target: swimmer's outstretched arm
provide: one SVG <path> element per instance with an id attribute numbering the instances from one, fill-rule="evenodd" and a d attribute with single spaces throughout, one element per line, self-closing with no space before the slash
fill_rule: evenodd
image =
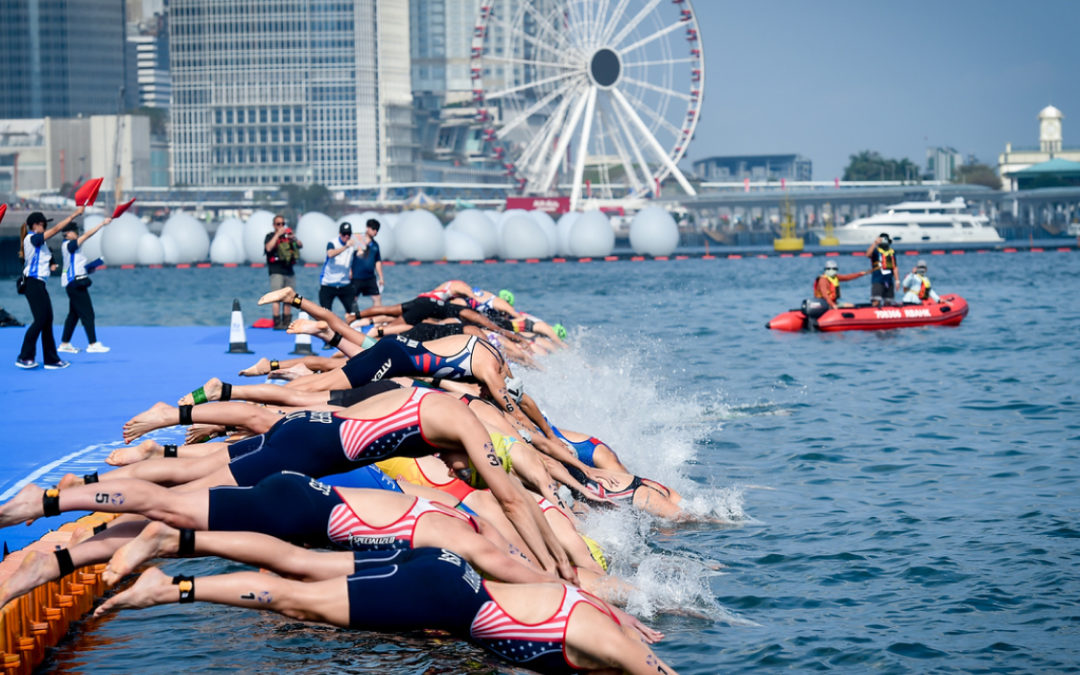
<path id="1" fill-rule="evenodd" d="M 576 584 L 576 575 L 565 553 L 534 500 L 525 493 L 524 488 L 512 481 L 502 468 L 486 429 L 464 403 L 449 396 L 429 396 L 424 399 L 424 408 L 440 407 L 429 416 L 424 415 L 424 431 L 429 443 L 453 451 L 444 454 L 444 460 L 455 472 L 468 469 L 467 458 L 498 500 L 508 518 L 546 571 L 556 571 L 563 578 Z"/>
<path id="2" fill-rule="evenodd" d="M 565 650 L 568 659 L 588 670 L 607 668 L 614 668 L 633 675 L 676 675 L 676 671 L 660 659 L 646 644 L 647 639 L 632 625 L 619 625 L 599 609 L 587 603 L 579 603 L 572 612 L 567 626 Z"/>

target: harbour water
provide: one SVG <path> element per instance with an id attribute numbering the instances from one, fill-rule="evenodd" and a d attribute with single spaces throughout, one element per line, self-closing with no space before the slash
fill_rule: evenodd
<path id="1" fill-rule="evenodd" d="M 1080 256 L 1074 251 L 927 256 L 936 290 L 964 295 L 972 311 L 960 327 L 863 333 L 787 334 L 767 331 L 764 322 L 806 297 L 824 258 L 409 266 L 387 268 L 388 300 L 397 301 L 456 276 L 488 289 L 512 288 L 520 306 L 569 329 L 574 349 L 545 360 L 543 372 L 523 372 L 526 386 L 560 425 L 594 434 L 614 447 L 630 468 L 678 488 L 693 509 L 726 523 L 674 526 L 623 513 L 590 517 L 586 528 L 611 552 L 617 572 L 638 586 L 628 607 L 668 634 L 655 650 L 681 673 L 844 668 L 855 671 L 1062 672 L 1080 669 L 1080 548 L 1080 387 L 1076 380 L 1080 347 Z M 307 626 L 271 615 L 205 606 L 173 606 L 87 621 L 49 658 L 47 672 L 173 672 L 180 661 L 190 670 L 402 673 L 513 672 L 457 640 L 374 635 Z M 193 270 L 105 270 L 93 282 L 102 342 L 109 343 L 109 325 L 226 325 L 233 296 L 242 299 L 249 324 L 258 314 L 253 301 L 266 289 L 266 270 L 213 268 Z M 235 568 L 216 561 L 171 561 L 165 567 L 195 574 Z M 0 303 L 26 321 L 25 302 L 3 285 Z M 843 285 L 844 297 L 861 301 L 869 291 L 866 279 Z M 304 269 L 300 277 L 301 291 L 314 296 L 317 270 Z M 841 273 L 861 269 L 863 259 L 842 257 Z M 53 298 L 60 321 L 67 305 L 60 291 Z"/>

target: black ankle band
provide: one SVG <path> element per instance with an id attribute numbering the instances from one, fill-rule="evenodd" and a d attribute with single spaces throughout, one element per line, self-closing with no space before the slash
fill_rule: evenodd
<path id="1" fill-rule="evenodd" d="M 195 555 L 195 530 L 186 528 L 182 528 L 179 532 L 179 542 L 178 555 Z"/>
<path id="2" fill-rule="evenodd" d="M 193 424 L 192 415 L 193 405 L 181 405 L 179 408 L 179 424 L 182 425 L 189 426 Z"/>
<path id="3" fill-rule="evenodd" d="M 42 502 L 44 516 L 55 516 L 60 514 L 59 502 L 59 490 L 54 488 L 50 488 L 43 493 Z"/>
<path id="4" fill-rule="evenodd" d="M 96 526 L 92 530 L 95 535 L 100 533 L 106 530 L 108 526 L 108 524 L 104 522 Z"/>
<path id="5" fill-rule="evenodd" d="M 180 594 L 179 599 L 179 603 L 190 603 L 195 600 L 194 577 L 183 575 L 174 576 L 171 583 L 178 585 Z"/>
<path id="6" fill-rule="evenodd" d="M 231 399 L 232 389 L 232 385 L 228 383 L 222 383 L 222 388 L 220 397 L 220 401 L 228 401 Z"/>
<path id="7" fill-rule="evenodd" d="M 330 340 L 326 342 L 327 346 L 334 348 L 338 347 L 338 346 L 343 338 L 342 334 L 335 332 L 334 336 Z"/>
<path id="8" fill-rule="evenodd" d="M 269 362 L 269 366 L 271 371 L 280 369 L 280 362 L 277 360 L 272 360 Z"/>
<path id="9" fill-rule="evenodd" d="M 227 424 L 224 428 L 226 433 L 230 434 L 234 433 L 238 431 L 238 428 L 234 426 L 228 425 Z"/>
<path id="10" fill-rule="evenodd" d="M 59 575 L 62 577 L 72 573 L 75 569 L 70 553 L 68 549 L 59 549 L 54 552 L 59 568 Z"/>
<path id="11" fill-rule="evenodd" d="M 293 306 L 299 308 L 304 297 L 300 295 L 296 295 L 289 303 Z"/>
<path id="12" fill-rule="evenodd" d="M 164 458 L 174 458 L 178 457 L 178 446 L 175 444 L 167 444 L 163 446 L 164 454 Z"/>
<path id="13" fill-rule="evenodd" d="M 90 484 L 99 482 L 99 477 L 96 471 L 89 474 L 83 475 L 84 484 Z"/>

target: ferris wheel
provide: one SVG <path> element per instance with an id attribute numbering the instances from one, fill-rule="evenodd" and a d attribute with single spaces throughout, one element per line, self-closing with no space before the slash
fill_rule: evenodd
<path id="1" fill-rule="evenodd" d="M 676 165 L 684 155 L 698 123 L 705 79 L 703 52 L 696 15 L 689 0 L 481 0 L 472 40 L 470 68 L 473 98 L 486 146 L 524 193 L 549 194 L 569 182 L 572 204 L 577 206 L 586 180 L 608 187 L 620 186 L 634 196 L 658 191 L 662 181 L 671 175 L 689 195 L 696 193 Z"/>

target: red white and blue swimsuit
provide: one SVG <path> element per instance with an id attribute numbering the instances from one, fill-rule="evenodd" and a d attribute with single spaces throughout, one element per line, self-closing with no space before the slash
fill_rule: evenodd
<path id="1" fill-rule="evenodd" d="M 352 388 L 371 382 L 398 376 L 428 376 L 458 380 L 473 376 L 472 361 L 473 355 L 478 346 L 488 349 L 501 361 L 498 350 L 485 341 L 473 335 L 459 352 L 448 356 L 438 355 L 425 348 L 423 343 L 401 336 L 387 337 L 380 340 L 372 347 L 350 358 L 342 369 Z"/>
<path id="2" fill-rule="evenodd" d="M 469 524 L 474 530 L 478 531 L 476 523 L 471 517 L 448 507 L 417 497 L 411 507 L 392 523 L 381 527 L 368 524 L 344 499 L 330 511 L 327 527 L 327 538 L 337 546 L 352 550 L 385 550 L 403 548 L 412 548 L 416 528 L 419 521 L 424 515 L 435 514 L 457 518 Z"/>
<path id="3" fill-rule="evenodd" d="M 293 471 L 317 478 L 340 473 L 393 456 L 420 457 L 438 451 L 424 437 L 420 419 L 420 405 L 425 396 L 438 393 L 430 389 L 413 389 L 407 399 L 396 411 L 377 419 L 355 419 L 324 411 L 298 411 L 285 416 L 265 433 L 230 445 L 230 470 L 238 486 L 252 486 L 271 474 L 281 471 Z"/>

